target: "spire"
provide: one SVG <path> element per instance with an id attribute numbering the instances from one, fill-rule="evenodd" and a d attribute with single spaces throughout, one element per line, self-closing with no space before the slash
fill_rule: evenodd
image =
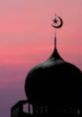
<path id="1" fill-rule="evenodd" d="M 57 47 L 57 31 L 56 30 L 62 27 L 63 23 L 63 21 L 59 16 L 55 15 L 55 18 L 54 18 L 52 26 L 55 30 L 54 43 L 54 50 L 51 57 L 49 58 L 54 58 L 54 60 L 58 60 L 58 59 L 62 60 L 62 59 L 58 52 Z"/>
<path id="2" fill-rule="evenodd" d="M 56 32 L 57 34 L 56 29 L 55 27 L 55 31 L 54 40 L 54 49 L 57 49 L 57 35 Z"/>
<path id="3" fill-rule="evenodd" d="M 54 42 L 54 48 L 57 49 L 57 40 L 55 35 Z"/>
<path id="4" fill-rule="evenodd" d="M 62 27 L 63 25 L 63 20 L 60 18 L 62 17 L 60 17 L 55 14 L 55 19 L 54 17 L 52 26 L 55 30 L 55 34 L 54 43 L 54 48 L 57 49 L 57 34 L 56 30 Z"/>

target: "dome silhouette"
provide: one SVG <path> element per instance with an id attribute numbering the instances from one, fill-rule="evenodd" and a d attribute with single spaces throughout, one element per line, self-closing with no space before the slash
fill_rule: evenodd
<path id="1" fill-rule="evenodd" d="M 49 59 L 43 63 L 39 65 L 38 65 L 31 70 L 28 74 L 25 83 L 25 88 L 26 96 L 27 96 L 30 103 L 35 104 L 46 104 L 50 105 L 52 104 L 56 106 L 56 107 L 60 105 L 65 106 L 71 106 L 75 107 L 80 106 L 82 102 L 81 103 L 82 83 L 82 72 L 75 66 L 74 65 L 63 60 L 61 56 L 59 54 L 57 50 L 57 48 L 55 48 L 53 53 Z"/>
<path id="2" fill-rule="evenodd" d="M 24 87 L 27 99 L 25 100 L 21 100 L 14 105 L 11 109 L 11 117 L 49 117 L 53 116 L 56 117 L 62 116 L 65 117 L 74 117 L 81 116 L 82 114 L 82 71 L 74 65 L 64 60 L 60 55 L 57 49 L 56 44 L 56 28 L 61 28 L 63 24 L 63 20 L 59 17 L 55 15 L 55 18 L 52 26 L 55 28 L 55 38 L 54 43 L 55 47 L 53 52 L 51 56 L 44 62 L 36 66 L 32 69 L 31 69 L 26 78 Z"/>

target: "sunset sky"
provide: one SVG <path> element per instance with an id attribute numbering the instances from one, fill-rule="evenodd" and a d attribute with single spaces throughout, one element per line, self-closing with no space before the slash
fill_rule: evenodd
<path id="1" fill-rule="evenodd" d="M 0 3 L 0 117 L 10 117 L 10 109 L 17 101 L 22 99 L 26 99 L 24 91 L 24 84 L 26 76 L 29 70 L 36 65 L 46 60 L 51 54 L 53 50 L 54 46 L 53 42 L 54 34 L 54 30 L 51 26 L 55 13 L 59 16 L 61 16 L 64 22 L 64 24 L 62 28 L 57 31 L 57 45 L 59 52 L 64 59 L 65 60 L 74 64 L 82 70 L 82 0 L 1 0 Z"/>

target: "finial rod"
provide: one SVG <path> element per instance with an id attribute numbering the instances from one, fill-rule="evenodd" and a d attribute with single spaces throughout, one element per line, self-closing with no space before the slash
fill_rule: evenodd
<path id="1" fill-rule="evenodd" d="M 54 47 L 56 50 L 57 46 L 57 37 L 55 36 L 57 36 L 56 32 L 57 33 L 55 28 L 55 32 L 54 43 Z"/>
<path id="2" fill-rule="evenodd" d="M 55 36 L 54 42 L 55 50 L 57 47 L 57 40 Z"/>

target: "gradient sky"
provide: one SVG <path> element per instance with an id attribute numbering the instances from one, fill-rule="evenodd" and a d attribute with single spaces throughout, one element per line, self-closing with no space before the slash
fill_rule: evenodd
<path id="1" fill-rule="evenodd" d="M 77 66 L 82 70 L 82 0 L 1 0 L 0 3 L 0 117 L 10 117 L 10 109 L 17 101 L 22 99 L 26 99 L 24 91 L 24 86 L 25 78 L 28 72 L 31 68 L 39 63 L 40 63 L 47 59 L 51 54 L 53 50 L 53 45 L 54 31 L 52 27 L 51 26 L 53 17 L 54 18 L 55 13 L 63 18 L 64 22 L 64 24 L 62 28 L 57 31 L 58 47 L 58 49 L 64 59 L 70 62 L 71 62 Z"/>

